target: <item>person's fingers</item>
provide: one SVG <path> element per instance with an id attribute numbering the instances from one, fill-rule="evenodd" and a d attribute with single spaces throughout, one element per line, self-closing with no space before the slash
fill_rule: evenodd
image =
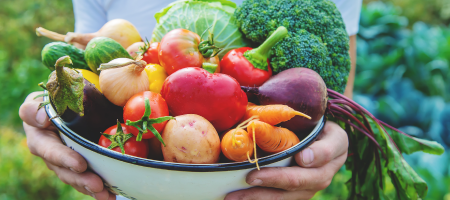
<path id="1" fill-rule="evenodd" d="M 316 141 L 310 146 L 294 156 L 297 164 L 303 167 L 312 168 L 319 167 L 323 166 L 332 160 L 348 152 L 348 138 L 346 133 L 340 126 L 333 122 L 328 121 L 325 126 L 322 135 L 321 139 Z"/>
<path id="2" fill-rule="evenodd" d="M 36 99 L 33 98 L 37 96 L 38 95 L 43 93 L 41 92 L 34 92 L 30 94 L 29 94 L 24 102 L 21 106 L 19 110 L 19 115 L 24 122 L 32 126 L 40 128 L 46 128 L 51 125 L 51 123 L 46 113 L 44 108 L 42 108 L 38 110 L 39 104 L 42 103 L 42 97 L 40 97 Z"/>
<path id="3" fill-rule="evenodd" d="M 247 175 L 246 182 L 253 186 L 259 186 L 276 188 L 285 190 L 290 191 L 295 191 L 304 190 L 317 191 L 322 190 L 328 187 L 337 171 L 342 167 L 346 160 L 348 154 L 344 154 L 333 160 L 326 165 L 322 167 L 318 168 L 303 168 L 298 166 L 288 167 L 275 167 L 261 168 L 261 170 L 253 170 Z"/>
<path id="4" fill-rule="evenodd" d="M 23 123 L 24 129 L 27 136 L 27 142 L 31 153 L 42 158 L 47 162 L 60 167 L 64 167 L 78 173 L 84 172 L 87 168 L 87 164 L 84 158 L 79 154 L 68 147 L 63 145 L 58 135 L 54 132 L 49 130 L 36 128 L 25 123 Z"/>
<path id="5" fill-rule="evenodd" d="M 84 194 L 93 196 L 95 199 L 102 200 L 106 200 L 110 199 L 110 193 L 105 187 L 104 189 L 103 183 L 100 177 L 92 172 L 88 171 L 81 173 L 76 173 L 72 171 L 65 168 L 53 165 L 50 163 L 46 163 L 49 169 L 53 170 L 61 181 L 72 186 L 78 191 Z"/>
<path id="6" fill-rule="evenodd" d="M 246 178 L 247 183 L 253 186 L 259 186 L 275 188 L 281 189 L 289 191 L 308 190 L 321 190 L 326 188 L 330 184 L 333 177 L 337 170 L 330 168 L 335 166 L 333 165 L 329 165 L 319 168 L 303 168 L 298 166 L 288 167 L 275 167 L 261 168 L 261 170 L 254 170 L 249 173 Z"/>
<path id="7" fill-rule="evenodd" d="M 267 188 L 258 187 L 254 187 L 249 189 L 241 190 L 234 192 L 228 194 L 225 198 L 225 200 L 272 200 L 276 199 L 297 200 L 305 200 L 310 199 L 314 196 L 315 192 L 311 191 L 292 191 L 294 192 L 284 191 L 279 189 Z"/>

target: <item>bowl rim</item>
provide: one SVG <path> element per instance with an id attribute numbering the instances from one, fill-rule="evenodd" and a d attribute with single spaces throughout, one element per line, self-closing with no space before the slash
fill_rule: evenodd
<path id="1" fill-rule="evenodd" d="M 208 164 L 197 164 L 177 163 L 141 158 L 119 153 L 100 146 L 82 137 L 66 126 L 61 118 L 56 116 L 58 115 L 51 104 L 46 104 L 45 110 L 52 123 L 57 127 L 58 131 L 79 145 L 89 150 L 116 160 L 139 166 L 169 170 L 180 171 L 203 172 L 228 171 L 256 168 L 255 164 L 248 161 L 240 162 Z M 283 160 L 299 152 L 309 146 L 321 133 L 326 122 L 326 119 L 323 115 L 322 117 L 311 133 L 307 135 L 304 139 L 294 146 L 284 151 L 259 158 L 258 163 L 261 167 L 270 164 Z M 49 100 L 49 96 L 44 96 L 44 101 Z"/>

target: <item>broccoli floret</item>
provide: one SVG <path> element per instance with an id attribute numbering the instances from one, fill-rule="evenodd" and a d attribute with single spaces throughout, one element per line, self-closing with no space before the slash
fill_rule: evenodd
<path id="1" fill-rule="evenodd" d="M 291 68 L 291 66 L 302 66 L 307 67 L 316 71 L 324 67 L 328 67 L 329 63 L 326 63 L 328 54 L 326 45 L 322 41 L 322 39 L 310 33 L 305 30 L 301 30 L 298 34 L 292 34 L 288 36 L 283 40 L 278 42 L 276 46 L 271 49 L 271 55 L 273 55 L 270 59 L 270 63 L 274 71 L 279 72 Z"/>
<path id="2" fill-rule="evenodd" d="M 240 28 L 247 38 L 257 43 L 261 43 L 275 30 L 280 26 L 286 27 L 289 32 L 289 36 L 279 42 L 272 48 L 270 60 L 274 72 L 277 73 L 283 70 L 296 67 L 306 67 L 314 70 L 320 74 L 329 88 L 342 93 L 345 89 L 348 75 L 350 70 L 349 47 L 349 39 L 341 16 L 334 3 L 328 0 L 245 0 L 241 6 L 235 12 L 235 16 L 238 22 Z"/>

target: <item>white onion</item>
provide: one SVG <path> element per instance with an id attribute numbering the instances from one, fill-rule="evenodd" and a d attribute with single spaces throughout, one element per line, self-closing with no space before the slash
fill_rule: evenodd
<path id="1" fill-rule="evenodd" d="M 100 74 L 99 81 L 101 90 L 105 97 L 114 104 L 123 107 L 130 98 L 137 93 L 149 90 L 149 80 L 147 75 L 144 69 L 146 65 L 146 62 L 142 60 L 136 61 L 126 58 L 118 58 L 113 60 L 106 64 L 102 64 L 98 70 L 102 70 Z"/>

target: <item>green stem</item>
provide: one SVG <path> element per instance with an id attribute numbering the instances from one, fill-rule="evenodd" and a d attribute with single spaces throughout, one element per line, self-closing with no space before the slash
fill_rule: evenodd
<path id="1" fill-rule="evenodd" d="M 68 76 L 66 72 L 64 70 L 64 66 L 67 64 L 73 64 L 72 61 L 69 56 L 63 56 L 58 59 L 55 64 L 56 75 L 59 81 L 66 81 Z"/>
<path id="2" fill-rule="evenodd" d="M 142 72 L 145 68 L 147 64 L 144 60 L 134 61 L 136 60 L 131 60 L 123 63 L 105 63 L 101 64 L 99 68 L 96 70 L 104 70 L 118 68 L 127 66 L 133 64 L 139 67 L 137 69 L 138 72 Z"/>
<path id="3" fill-rule="evenodd" d="M 204 62 L 206 63 L 202 63 L 202 68 L 211 73 L 214 73 L 216 70 L 218 66 L 217 64 L 208 63 Z"/>
<path id="4" fill-rule="evenodd" d="M 127 120 L 125 125 L 136 127 L 139 131 L 139 133 L 136 139 L 136 141 L 141 141 L 142 139 L 142 135 L 147 133 L 149 129 L 152 132 L 164 146 L 166 146 L 160 134 L 153 126 L 153 124 L 157 124 L 175 118 L 171 116 L 167 116 L 156 118 L 149 118 L 151 114 L 151 109 L 150 105 L 149 100 L 148 98 L 145 98 L 145 109 L 144 114 L 140 120 L 134 121 Z"/>
<path id="5" fill-rule="evenodd" d="M 214 35 L 211 33 L 209 33 L 208 39 L 201 42 L 199 44 L 198 48 L 204 58 L 208 58 L 215 57 L 221 50 L 220 48 L 215 46 L 214 43 L 214 38 L 213 40 Z M 202 34 L 201 39 L 203 36 L 203 35 L 209 28 Z"/>
<path id="6" fill-rule="evenodd" d="M 125 154 L 125 151 L 124 146 L 127 140 L 134 136 L 130 132 L 129 134 L 125 134 L 122 129 L 122 127 L 119 121 L 117 121 L 117 125 L 116 134 L 112 135 L 107 134 L 103 133 L 101 134 L 104 136 L 111 141 L 111 142 L 110 146 L 106 147 L 109 149 L 112 149 L 118 146 L 120 147 L 122 154 Z"/>
<path id="7" fill-rule="evenodd" d="M 282 26 L 279 26 L 270 36 L 270 37 L 265 40 L 263 44 L 261 44 L 258 48 L 254 49 L 251 50 L 244 53 L 244 57 L 256 68 L 268 71 L 268 66 L 267 61 L 271 49 L 276 43 L 284 38 L 288 35 L 288 32 L 286 28 Z"/>

